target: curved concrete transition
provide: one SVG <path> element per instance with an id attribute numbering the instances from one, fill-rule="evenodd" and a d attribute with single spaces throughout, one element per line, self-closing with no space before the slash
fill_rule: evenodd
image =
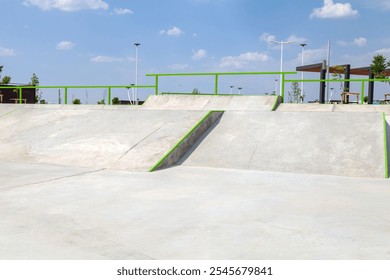
<path id="1" fill-rule="evenodd" d="M 280 101 L 279 96 L 257 96 L 223 95 L 186 95 L 166 94 L 168 95 L 150 96 L 143 106 L 143 109 L 174 110 L 219 110 L 226 111 L 239 110 L 272 111 L 279 105 Z"/>
<path id="2" fill-rule="evenodd" d="M 386 143 L 390 138 L 388 107 L 295 105 L 283 104 L 275 112 L 276 97 L 249 97 L 160 96 L 150 98 L 145 106 L 57 105 L 40 105 L 0 104 L 0 260 L 145 260 L 317 260 L 374 260 L 388 260 L 390 256 L 390 221 L 386 214 L 390 212 L 390 186 L 386 174 Z M 145 172 L 161 168 L 156 172 Z"/>

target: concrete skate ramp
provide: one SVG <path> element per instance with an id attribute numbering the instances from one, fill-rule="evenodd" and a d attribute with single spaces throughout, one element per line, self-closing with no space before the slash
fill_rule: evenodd
<path id="1" fill-rule="evenodd" d="M 284 112 L 321 112 L 319 111 L 328 112 L 362 112 L 360 113 L 367 112 L 382 112 L 386 114 L 386 115 L 390 115 L 390 105 L 367 105 L 345 104 L 293 104 L 285 103 L 278 106 L 277 111 Z"/>
<path id="2" fill-rule="evenodd" d="M 219 110 L 228 111 L 232 110 L 267 111 L 271 111 L 275 109 L 279 103 L 280 99 L 278 96 L 247 96 L 225 95 L 184 95 L 169 94 L 165 95 L 160 95 L 150 96 L 144 104 L 143 109 L 174 110 Z"/>
<path id="3" fill-rule="evenodd" d="M 57 106 L 5 105 L 0 105 L 0 160 L 22 162 L 41 163 L 98 168 L 107 168 L 136 171 L 147 171 L 189 131 L 208 112 L 200 111 L 168 111 L 134 110 L 130 107 L 112 106 Z"/>
<path id="4" fill-rule="evenodd" d="M 268 171 L 364 177 L 384 178 L 386 174 L 384 135 L 384 123 L 383 114 L 379 113 L 280 112 L 225 112 L 219 124 L 188 157 L 183 164 L 187 166 L 200 166 Z"/>

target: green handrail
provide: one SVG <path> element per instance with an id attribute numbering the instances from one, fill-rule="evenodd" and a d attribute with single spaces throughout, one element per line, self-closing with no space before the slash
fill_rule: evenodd
<path id="1" fill-rule="evenodd" d="M 97 89 L 101 88 L 109 90 L 108 91 L 108 105 L 111 105 L 111 89 L 115 89 L 124 88 L 128 89 L 131 88 L 154 88 L 157 86 L 153 85 L 137 85 L 139 86 L 131 85 L 123 85 L 101 86 L 88 85 L 70 86 L 35 86 L 31 85 L 19 86 L 15 85 L 17 86 L 1 86 L 0 89 L 14 89 L 18 91 L 19 104 L 20 103 L 22 103 L 22 90 L 25 89 L 64 89 L 64 104 L 68 104 L 68 89 L 88 89 L 86 88 L 92 89 L 90 88 Z"/>
<path id="2" fill-rule="evenodd" d="M 146 74 L 146 76 L 153 77 L 155 77 L 155 94 L 158 95 L 159 93 L 159 77 L 169 77 L 192 76 L 214 76 L 214 94 L 217 95 L 219 90 L 219 77 L 221 76 L 238 75 L 281 75 L 282 73 L 282 82 L 285 78 L 285 75 L 293 75 L 298 73 L 296 72 L 203 72 L 196 72 L 194 73 L 162 73 L 150 74 Z M 282 94 L 282 98 L 284 99 L 284 83 L 283 81 L 281 90 Z"/>

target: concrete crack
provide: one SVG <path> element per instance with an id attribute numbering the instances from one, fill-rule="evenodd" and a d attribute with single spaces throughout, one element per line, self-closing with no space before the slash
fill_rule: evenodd
<path id="1" fill-rule="evenodd" d="M 162 126 L 159 127 L 147 135 L 143 138 L 137 143 L 131 147 L 119 157 L 116 161 L 117 162 L 119 161 L 125 156 L 132 150 L 145 140 L 152 135 L 162 128 Z"/>

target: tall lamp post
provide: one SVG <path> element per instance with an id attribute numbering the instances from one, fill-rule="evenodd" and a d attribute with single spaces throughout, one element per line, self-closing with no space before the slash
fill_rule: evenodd
<path id="1" fill-rule="evenodd" d="M 138 84 L 138 49 L 141 44 L 140 43 L 136 43 L 134 44 L 136 48 L 136 61 L 135 80 L 136 89 L 135 90 L 135 100 L 134 100 L 137 106 L 138 104 L 138 86 L 137 88 Z"/>
<path id="2" fill-rule="evenodd" d="M 282 72 L 283 72 L 283 57 L 284 45 L 287 44 L 294 43 L 291 41 L 276 41 L 272 40 L 271 42 L 276 43 L 281 45 L 281 55 L 280 72 Z M 282 93 L 283 76 L 283 74 L 282 73 L 280 75 L 280 92 L 279 94 L 281 97 Z"/>
<path id="3" fill-rule="evenodd" d="M 304 86 L 304 81 L 303 83 L 304 77 L 304 73 L 302 70 L 301 77 L 301 81 L 302 79 L 301 86 L 301 103 L 303 103 Z M 299 45 L 302 47 L 302 66 L 304 66 L 304 49 L 306 45 L 307 47 L 307 44 L 303 43 Z"/>

